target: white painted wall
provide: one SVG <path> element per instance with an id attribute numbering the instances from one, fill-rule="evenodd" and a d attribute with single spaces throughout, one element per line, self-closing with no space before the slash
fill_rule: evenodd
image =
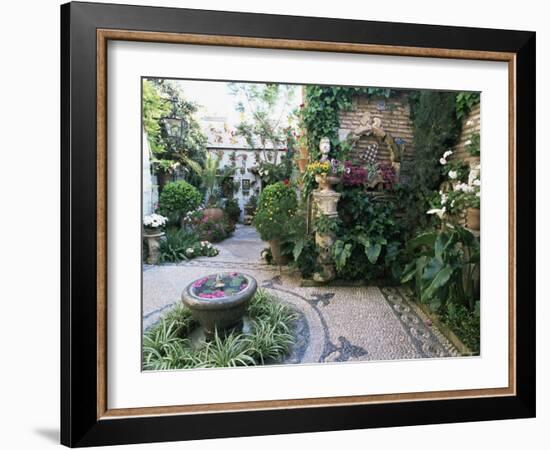
<path id="1" fill-rule="evenodd" d="M 143 160 L 142 167 L 142 214 L 145 216 L 153 213 L 155 205 L 158 203 L 158 187 L 156 177 L 152 175 L 150 162 L 151 156 L 151 151 L 146 132 L 143 130 L 142 145 L 142 156 Z"/>
<path id="2" fill-rule="evenodd" d="M 250 172 L 250 169 L 258 164 L 256 157 L 257 154 L 258 161 L 265 161 L 270 154 L 273 159 L 269 162 L 274 162 L 275 155 L 277 163 L 281 163 L 281 156 L 285 154 L 285 151 L 277 151 L 277 156 L 273 150 L 260 151 L 237 149 L 239 150 L 225 148 L 223 149 L 210 148 L 208 151 L 216 157 L 222 154 L 219 167 L 231 166 L 231 156 L 235 151 L 236 157 L 236 165 L 237 169 L 233 180 L 239 182 L 239 188 L 234 197 L 238 200 L 241 211 L 241 221 L 244 216 L 244 207 L 252 194 L 261 192 L 261 182 L 260 177 Z M 243 192 L 242 185 L 242 180 L 249 180 L 251 187 L 248 193 Z"/>

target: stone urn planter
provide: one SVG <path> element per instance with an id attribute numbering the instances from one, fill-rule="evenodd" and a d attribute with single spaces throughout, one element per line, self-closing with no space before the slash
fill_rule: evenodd
<path id="1" fill-rule="evenodd" d="M 192 317 L 200 323 L 204 330 L 207 339 L 212 339 L 217 331 L 220 334 L 226 334 L 232 330 L 240 328 L 250 300 L 254 295 L 257 289 L 257 281 L 252 277 L 242 273 L 233 272 L 210 275 L 194 281 L 185 288 L 182 294 L 182 303 L 191 310 Z"/>
<path id="2" fill-rule="evenodd" d="M 332 192 L 332 186 L 337 184 L 341 182 L 341 177 L 332 176 L 325 174 L 315 174 L 315 179 L 318 184 L 318 191 L 323 192 Z"/>
<path id="3" fill-rule="evenodd" d="M 164 231 L 159 228 L 145 228 L 143 236 L 147 242 L 148 250 L 147 263 L 154 265 L 158 264 L 160 255 L 160 241 L 161 237 L 165 235 Z"/>
<path id="4" fill-rule="evenodd" d="M 284 255 L 282 253 L 280 240 L 276 239 L 273 239 L 267 242 L 269 243 L 271 250 L 272 257 L 274 263 L 280 266 L 286 265 L 288 263 L 289 259 Z"/>
<path id="5" fill-rule="evenodd" d="M 472 230 L 479 231 L 480 229 L 480 209 L 478 208 L 468 208 L 466 211 L 466 227 Z"/>

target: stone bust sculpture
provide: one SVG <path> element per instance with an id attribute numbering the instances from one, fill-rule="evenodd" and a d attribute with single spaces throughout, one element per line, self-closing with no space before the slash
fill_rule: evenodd
<path id="1" fill-rule="evenodd" d="M 329 160 L 328 156 L 330 151 L 330 139 L 327 137 L 323 137 L 320 141 L 319 147 L 321 154 L 320 162 L 324 162 Z"/>

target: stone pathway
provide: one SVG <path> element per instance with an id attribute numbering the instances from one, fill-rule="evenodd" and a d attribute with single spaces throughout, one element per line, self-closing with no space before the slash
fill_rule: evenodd
<path id="1" fill-rule="evenodd" d="M 296 327 L 297 343 L 285 363 L 308 363 L 371 360 L 386 360 L 455 356 L 459 353 L 441 334 L 435 327 L 429 325 L 422 312 L 409 302 L 399 289 L 391 287 L 301 287 L 299 277 L 287 270 L 268 265 L 260 260 L 260 251 L 266 246 L 252 227 L 239 226 L 232 237 L 216 245 L 220 250 L 219 254 L 212 258 L 203 257 L 179 264 L 156 266 L 144 266 L 143 277 L 143 328 L 146 329 L 158 320 L 166 310 L 179 301 L 182 290 L 192 280 L 220 271 L 241 271 L 255 277 L 260 288 L 264 288 L 295 309 L 298 316 Z"/>

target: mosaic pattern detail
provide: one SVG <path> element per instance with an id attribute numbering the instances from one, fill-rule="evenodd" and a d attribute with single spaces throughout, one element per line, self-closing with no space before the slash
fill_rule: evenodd
<path id="1" fill-rule="evenodd" d="M 436 328 L 432 326 L 425 315 L 420 315 L 418 309 L 413 307 L 411 303 L 407 301 L 398 288 L 390 287 L 384 287 L 380 289 L 383 295 L 392 308 L 392 310 L 396 316 L 401 322 L 416 348 L 423 357 L 442 357 L 457 356 L 458 352 L 450 342 L 444 338 L 442 334 Z"/>
<path id="2" fill-rule="evenodd" d="M 379 148 L 377 143 L 370 143 L 366 148 L 364 153 L 361 157 L 361 158 L 365 163 L 372 164 L 376 163 L 378 158 L 378 148 Z"/>

